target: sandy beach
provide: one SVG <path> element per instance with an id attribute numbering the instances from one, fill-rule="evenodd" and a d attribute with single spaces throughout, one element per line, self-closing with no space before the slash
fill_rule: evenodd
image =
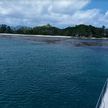
<path id="1" fill-rule="evenodd" d="M 37 37 L 49 37 L 52 38 L 50 37 L 55 38 L 73 38 L 70 36 L 59 36 L 47 35 L 35 35 L 23 34 L 12 34 L 4 33 L 0 33 L 0 36 L 22 36 L 27 37 L 25 36 L 30 37 L 28 36 Z"/>

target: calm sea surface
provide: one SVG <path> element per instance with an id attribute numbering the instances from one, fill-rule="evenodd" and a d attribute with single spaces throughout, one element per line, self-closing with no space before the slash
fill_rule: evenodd
<path id="1" fill-rule="evenodd" d="M 102 88 L 105 81 L 108 76 L 108 40 L 88 40 L 70 39 L 48 38 L 24 37 L 11 37 L 7 36 L 5 37 L 1 36 L 0 39 L 0 108 L 95 108 L 96 104 Z"/>

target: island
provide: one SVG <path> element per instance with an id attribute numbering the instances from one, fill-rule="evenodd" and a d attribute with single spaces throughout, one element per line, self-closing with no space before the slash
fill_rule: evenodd
<path id="1" fill-rule="evenodd" d="M 100 27 L 96 27 L 91 25 L 86 25 L 82 24 L 69 27 L 64 28 L 60 28 L 53 26 L 49 24 L 41 26 L 30 27 L 22 26 L 15 26 L 17 27 L 10 26 L 3 24 L 1 25 L 0 26 L 0 33 L 18 34 L 38 35 L 44 35 L 59 36 L 70 36 L 76 38 L 108 38 L 108 29 L 106 28 L 105 27 L 105 26 Z"/>

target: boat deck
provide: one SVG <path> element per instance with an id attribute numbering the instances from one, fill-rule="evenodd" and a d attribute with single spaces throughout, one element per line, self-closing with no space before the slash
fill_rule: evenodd
<path id="1" fill-rule="evenodd" d="M 97 104 L 96 107 L 97 108 L 108 108 L 108 78 L 105 83 L 101 94 Z"/>
<path id="2" fill-rule="evenodd" d="M 108 86 L 107 84 L 107 88 L 103 97 L 102 102 L 100 106 L 100 108 L 108 108 Z"/>

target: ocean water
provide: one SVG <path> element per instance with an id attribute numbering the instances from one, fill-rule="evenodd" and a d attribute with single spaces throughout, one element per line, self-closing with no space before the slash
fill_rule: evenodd
<path id="1" fill-rule="evenodd" d="M 94 40 L 70 39 L 48 38 L 24 37 L 12 37 L 6 36 L 8 37 L 0 37 L 0 108 L 95 108 L 96 104 L 102 88 L 105 81 L 108 76 L 108 40 Z"/>

